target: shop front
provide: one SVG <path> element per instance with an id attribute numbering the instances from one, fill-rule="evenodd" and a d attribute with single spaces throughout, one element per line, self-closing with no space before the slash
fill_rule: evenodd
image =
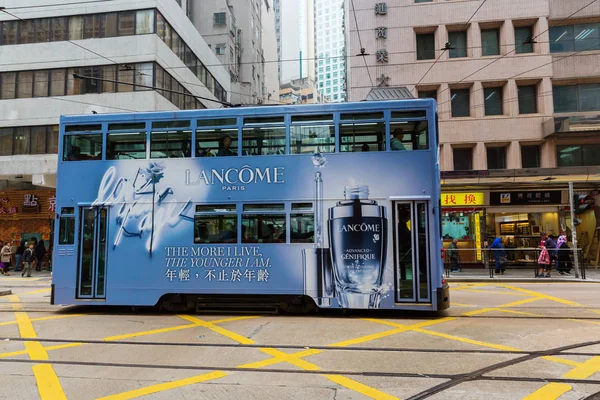
<path id="1" fill-rule="evenodd" d="M 56 199 L 54 190 L 8 190 L 6 191 L 0 191 L 0 240 L 19 242 L 32 240 L 37 244 L 40 240 L 44 240 L 46 249 L 50 247 L 52 238 L 53 222 L 55 214 Z"/>
<path id="2" fill-rule="evenodd" d="M 470 264 L 478 264 L 483 262 L 483 257 L 481 249 L 483 244 L 483 234 L 482 224 L 485 219 L 485 193 L 481 192 L 455 192 L 449 193 L 443 192 L 441 197 L 442 213 L 442 230 L 443 244 L 444 248 L 448 248 L 452 241 L 456 239 L 459 252 L 461 265 Z"/>
<path id="3" fill-rule="evenodd" d="M 532 191 L 521 191 L 489 192 L 489 206 L 486 211 L 485 223 L 487 240 L 490 244 L 497 237 L 502 238 L 503 244 L 507 251 L 507 256 L 510 263 L 533 266 L 537 262 L 538 248 L 542 233 L 545 232 L 557 239 L 566 226 L 564 207 L 569 202 L 568 191 L 558 190 L 537 190 Z"/>

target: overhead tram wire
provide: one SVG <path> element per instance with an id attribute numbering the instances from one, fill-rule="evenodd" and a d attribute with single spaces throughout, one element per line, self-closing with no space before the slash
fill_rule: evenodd
<path id="1" fill-rule="evenodd" d="M 434 62 L 417 83 L 414 87 L 415 88 L 419 85 L 438 62 L 446 50 L 450 50 L 451 44 L 449 41 L 441 52 L 437 59 Z M 460 31 L 464 31 L 465 29 L 478 12 L 483 6 L 487 1 L 488 0 L 483 0 L 482 2 L 463 26 Z"/>
<path id="2" fill-rule="evenodd" d="M 360 52 L 361 52 L 358 56 L 362 56 L 369 78 L 371 85 L 371 87 L 374 87 L 373 81 L 370 72 L 366 59 L 366 57 L 365 50 L 363 46 L 359 28 L 355 9 L 354 0 L 351 0 L 352 9 L 355 22 L 357 30 L 357 32 L 360 48 Z"/>
<path id="3" fill-rule="evenodd" d="M 454 82 L 455 85 L 462 82 L 481 71 L 487 68 L 498 61 L 514 53 L 519 49 L 530 43 L 525 42 L 517 47 L 515 43 L 515 48 L 507 53 L 497 58 L 470 74 L 463 78 L 457 82 Z M 573 17 L 578 13 L 582 11 L 593 4 L 599 0 L 592 0 L 592 1 L 576 11 L 567 17 L 555 24 L 551 26 L 547 29 L 532 38 L 531 39 L 532 43 L 537 38 L 543 34 L 549 31 L 552 27 L 560 25 L 567 21 Z M 450 89 L 449 87 L 439 92 L 438 95 Z"/>
<path id="4" fill-rule="evenodd" d="M 17 7 L 0 7 L 0 9 L 12 10 L 23 9 L 45 8 L 50 7 L 56 7 L 72 5 L 77 5 L 97 3 L 102 3 L 113 2 L 116 0 L 90 0 L 86 1 L 82 1 L 66 3 L 60 3 L 40 5 L 21 6 Z"/>
<path id="5" fill-rule="evenodd" d="M 66 40 L 66 41 L 82 49 L 98 56 L 118 66 L 122 64 L 115 61 L 103 55 L 85 47 L 69 39 Z M 192 95 L 198 99 L 214 102 L 228 107 L 237 107 L 242 105 L 235 105 L 228 102 L 209 98 L 201 96 Z M 9 12 L 4 8 L 0 6 L 0 12 L 3 12 L 13 17 L 22 22 L 24 22 L 24 20 L 18 16 L 15 15 Z M 50 34 L 49 30 L 42 28 L 48 33 Z M 91 79 L 100 80 L 97 78 L 93 78 Z M 165 89 L 159 89 L 162 90 L 167 90 Z M 36 24 L 36 29 L 38 26 Z"/>

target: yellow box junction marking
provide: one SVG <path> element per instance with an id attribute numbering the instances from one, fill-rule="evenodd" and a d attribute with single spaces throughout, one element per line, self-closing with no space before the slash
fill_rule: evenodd
<path id="1" fill-rule="evenodd" d="M 32 368 L 36 381 L 41 400 L 59 400 L 66 399 L 59 380 L 51 364 L 35 364 Z M 24 309 L 17 295 L 10 295 L 9 299 L 15 315 L 21 337 L 31 339 L 37 338 L 37 336 L 32 323 Z M 24 343 L 28 356 L 33 360 L 48 360 L 48 353 L 41 343 L 36 341 L 28 341 Z"/>
<path id="2" fill-rule="evenodd" d="M 565 393 L 571 390 L 572 386 L 562 383 L 551 383 L 546 385 L 540 389 L 528 396 L 522 400 L 553 400 L 557 399 Z"/>

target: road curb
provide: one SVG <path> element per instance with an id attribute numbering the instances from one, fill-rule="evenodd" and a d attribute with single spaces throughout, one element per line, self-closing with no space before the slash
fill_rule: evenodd
<path id="1" fill-rule="evenodd" d="M 0 289 L 0 296 L 5 296 L 10 295 L 13 293 L 11 292 L 13 291 L 9 290 Z"/>
<path id="2" fill-rule="evenodd" d="M 600 283 L 600 280 L 593 280 L 589 279 L 583 280 L 582 279 L 576 280 L 569 280 L 550 278 L 491 278 L 487 277 L 483 278 L 445 278 L 448 283 L 481 283 L 485 282 L 508 283 L 542 283 L 546 282 L 559 283 Z"/>

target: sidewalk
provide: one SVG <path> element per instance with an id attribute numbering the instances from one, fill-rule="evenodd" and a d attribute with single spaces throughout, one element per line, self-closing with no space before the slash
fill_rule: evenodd
<path id="1" fill-rule="evenodd" d="M 488 269 L 464 269 L 460 272 L 451 272 L 449 277 L 445 274 L 444 276 L 448 282 L 491 282 L 495 281 L 502 282 L 537 282 L 541 283 L 545 282 L 594 283 L 600 283 L 600 268 L 596 271 L 593 266 L 586 269 L 586 279 L 576 278 L 574 269 L 571 270 L 572 275 L 560 275 L 557 271 L 553 270 L 551 274 L 552 278 L 535 278 L 533 269 L 507 269 L 503 275 L 494 273 L 494 277 L 490 278 Z"/>
<path id="2" fill-rule="evenodd" d="M 4 296 L 12 294 L 11 289 L 20 288 L 45 288 L 50 286 L 51 280 L 51 272 L 45 270 L 40 272 L 34 271 L 33 270 L 31 278 L 21 277 L 21 271 L 16 271 L 18 272 L 10 271 L 10 276 L 0 276 L 0 296 Z"/>

